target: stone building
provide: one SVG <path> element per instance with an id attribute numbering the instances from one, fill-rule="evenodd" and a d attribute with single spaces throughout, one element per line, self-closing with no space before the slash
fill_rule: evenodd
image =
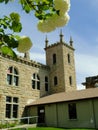
<path id="1" fill-rule="evenodd" d="M 96 76 L 86 77 L 86 81 L 82 83 L 86 88 L 86 89 L 90 88 L 94 88 L 98 87 L 98 75 Z"/>
<path id="2" fill-rule="evenodd" d="M 19 118 L 23 116 L 24 116 L 24 112 L 25 106 L 34 101 L 40 98 L 51 94 L 63 92 L 75 91 L 76 89 L 76 79 L 75 70 L 74 55 L 74 51 L 72 38 L 70 38 L 69 44 L 63 41 L 63 36 L 61 31 L 60 36 L 60 41 L 51 45 L 48 44 L 48 40 L 46 37 L 45 44 L 46 61 L 46 65 L 30 60 L 29 52 L 25 53 L 24 57 L 18 57 L 17 61 L 8 56 L 1 53 L 0 54 L 0 119 Z"/>

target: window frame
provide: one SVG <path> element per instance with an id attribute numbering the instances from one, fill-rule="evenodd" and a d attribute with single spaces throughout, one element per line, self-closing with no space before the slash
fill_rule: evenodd
<path id="1" fill-rule="evenodd" d="M 33 73 L 32 78 L 32 89 L 35 89 L 40 90 L 40 78 L 38 74 L 37 73 Z"/>
<path id="2" fill-rule="evenodd" d="M 68 52 L 67 56 L 68 64 L 72 63 L 71 62 L 70 54 Z"/>
<path id="3" fill-rule="evenodd" d="M 72 81 L 72 76 L 69 76 L 69 83 L 71 87 L 72 85 L 73 82 Z"/>
<path id="4" fill-rule="evenodd" d="M 53 64 L 56 64 L 57 60 L 56 62 L 57 58 L 56 60 L 56 54 L 55 53 L 52 55 L 53 59 Z"/>
<path id="5" fill-rule="evenodd" d="M 49 87 L 48 76 L 45 76 L 45 91 L 48 91 L 49 89 Z"/>
<path id="6" fill-rule="evenodd" d="M 54 78 L 54 85 L 55 87 L 58 83 L 58 79 L 56 75 Z"/>
<path id="7" fill-rule="evenodd" d="M 6 96 L 6 108 L 5 108 L 5 116 L 6 118 L 18 118 L 18 111 L 19 111 L 19 98 L 17 97 Z M 8 98 L 11 100 L 8 100 Z M 14 99 L 16 99 L 14 100 Z M 15 100 L 17 100 L 15 101 Z M 17 107 L 16 107 L 17 106 Z"/>
<path id="8" fill-rule="evenodd" d="M 77 118 L 77 110 L 76 103 L 69 103 L 68 106 L 68 114 L 69 120 L 76 120 Z"/>
<path id="9" fill-rule="evenodd" d="M 13 66 L 10 66 L 7 71 L 7 85 L 14 86 L 16 87 L 19 86 L 19 74 L 17 68 Z"/>

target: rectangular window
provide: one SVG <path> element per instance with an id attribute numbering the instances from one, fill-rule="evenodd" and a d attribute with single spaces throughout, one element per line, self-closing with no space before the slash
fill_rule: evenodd
<path id="1" fill-rule="evenodd" d="M 18 103 L 18 98 L 17 97 L 13 97 L 13 101 L 14 103 Z"/>
<path id="2" fill-rule="evenodd" d="M 74 103 L 70 103 L 72 104 L 68 104 L 68 107 L 69 119 L 77 119 L 77 117 L 76 104 Z"/>
<path id="3" fill-rule="evenodd" d="M 6 102 L 11 102 L 12 98 L 9 96 L 6 97 Z"/>
<path id="4" fill-rule="evenodd" d="M 6 104 L 6 116 L 7 118 L 11 118 L 11 104 Z"/>
<path id="5" fill-rule="evenodd" d="M 13 97 L 7 96 L 6 99 L 6 118 L 17 118 L 18 116 L 18 98 L 17 97 Z"/>
<path id="6" fill-rule="evenodd" d="M 13 103 L 13 118 L 17 118 L 18 114 L 18 105 L 14 105 Z"/>
<path id="7" fill-rule="evenodd" d="M 35 89 L 35 82 L 36 81 L 32 80 L 32 88 Z"/>

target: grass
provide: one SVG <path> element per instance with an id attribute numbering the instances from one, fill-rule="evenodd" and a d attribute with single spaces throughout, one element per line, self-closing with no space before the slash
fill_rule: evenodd
<path id="1" fill-rule="evenodd" d="M 28 130 L 95 130 L 93 129 L 70 129 L 58 128 L 34 128 L 36 129 L 32 128 Z"/>
<path id="2" fill-rule="evenodd" d="M 46 127 L 38 127 L 34 128 L 29 128 L 26 130 L 96 130 L 94 129 L 85 129 L 79 128 L 81 129 L 72 129 L 62 128 L 58 128 Z M 16 129 L 13 130 L 23 130 L 20 128 Z"/>

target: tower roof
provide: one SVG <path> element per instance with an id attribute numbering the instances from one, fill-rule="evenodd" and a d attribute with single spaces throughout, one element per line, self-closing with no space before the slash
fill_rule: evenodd
<path id="1" fill-rule="evenodd" d="M 62 28 L 60 31 L 60 36 L 59 34 L 60 38 L 60 43 L 64 42 L 63 41 L 63 37 L 64 35 L 62 33 Z"/>
<path id="2" fill-rule="evenodd" d="M 69 43 L 70 41 L 70 46 L 73 46 L 73 41 L 72 36 L 70 36 L 70 40 Z"/>
<path id="3" fill-rule="evenodd" d="M 45 44 L 45 48 L 48 47 L 48 42 L 49 42 L 46 34 Z"/>
<path id="4" fill-rule="evenodd" d="M 45 44 L 45 48 L 44 49 L 46 50 L 53 47 L 57 46 L 62 44 L 63 45 L 73 50 L 75 50 L 73 47 L 73 42 L 72 37 L 70 37 L 70 41 L 68 42 L 71 44 L 69 44 L 65 42 L 64 43 L 63 37 L 64 35 L 62 33 L 62 28 L 60 31 L 60 36 L 59 34 L 60 38 L 60 41 L 49 45 L 48 42 L 47 36 L 46 35 Z"/>
<path id="5" fill-rule="evenodd" d="M 28 60 L 30 60 L 30 56 L 29 51 L 28 51 L 24 53 L 24 58 Z"/>

